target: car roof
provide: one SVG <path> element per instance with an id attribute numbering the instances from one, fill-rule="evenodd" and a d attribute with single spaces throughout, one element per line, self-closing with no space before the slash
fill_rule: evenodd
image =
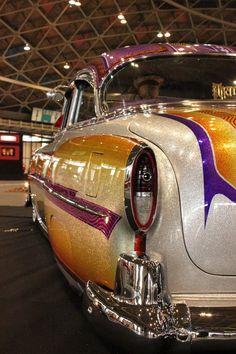
<path id="1" fill-rule="evenodd" d="M 231 47 L 208 44 L 183 44 L 179 43 L 175 44 L 166 43 L 160 44 L 145 44 L 133 46 L 128 46 L 110 51 L 111 52 L 104 53 L 99 56 L 92 61 L 91 61 L 90 65 L 95 66 L 98 74 L 98 80 L 99 82 L 115 67 L 119 65 L 128 60 L 132 60 L 137 58 L 146 57 L 157 55 L 166 55 L 175 53 L 184 54 L 236 54 L 236 47 Z"/>

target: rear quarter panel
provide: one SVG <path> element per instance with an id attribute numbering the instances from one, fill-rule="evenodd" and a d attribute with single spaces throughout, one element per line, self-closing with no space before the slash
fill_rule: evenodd
<path id="1" fill-rule="evenodd" d="M 123 137 L 108 135 L 93 135 L 72 138 L 58 146 L 52 157 L 48 174 L 48 182 L 53 190 L 83 206 L 89 208 L 97 213 L 97 215 L 68 205 L 47 192 L 45 208 L 50 241 L 57 256 L 72 272 L 78 275 L 80 279 L 84 281 L 92 279 L 109 287 L 113 287 L 114 276 L 117 258 L 125 250 L 133 251 L 133 234 L 126 220 L 124 208 L 124 180 L 126 164 L 129 154 L 137 142 Z"/>

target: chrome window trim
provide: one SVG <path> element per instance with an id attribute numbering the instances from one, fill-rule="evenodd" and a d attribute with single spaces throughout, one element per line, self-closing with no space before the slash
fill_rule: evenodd
<path id="1" fill-rule="evenodd" d="M 74 122 L 75 116 L 77 109 L 79 97 L 79 92 L 77 88 L 78 87 L 74 87 L 72 94 L 73 95 L 72 100 L 69 111 L 68 116 L 67 122 L 66 123 L 66 127 L 72 126 Z"/>
<path id="2" fill-rule="evenodd" d="M 108 71 L 104 77 L 100 80 L 99 87 L 99 93 L 98 91 L 100 107 L 101 115 L 107 114 L 111 114 L 115 111 L 108 111 L 104 110 L 105 95 L 107 86 L 111 80 L 111 76 L 114 75 L 124 67 L 127 65 L 132 62 L 139 62 L 147 59 L 150 60 L 152 59 L 161 57 L 162 58 L 171 58 L 183 56 L 186 57 L 198 57 L 196 56 L 203 57 L 218 57 L 216 56 L 223 57 L 235 57 L 236 60 L 236 53 L 197 53 L 179 52 L 175 52 L 172 54 L 164 52 L 161 52 L 157 54 L 142 55 L 134 58 L 127 59 L 126 61 L 122 62 L 119 63 L 110 69 Z"/>
<path id="3" fill-rule="evenodd" d="M 80 80 L 85 81 L 93 87 L 94 93 L 94 105 L 96 117 L 93 117 L 97 119 L 98 118 L 102 115 L 102 111 L 101 111 L 99 95 L 98 78 L 97 72 L 95 68 L 91 66 L 88 68 L 87 68 L 80 70 L 77 74 L 75 78 L 75 81 Z"/>

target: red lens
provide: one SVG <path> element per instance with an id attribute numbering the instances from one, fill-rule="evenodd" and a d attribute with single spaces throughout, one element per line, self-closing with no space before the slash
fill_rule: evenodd
<path id="1" fill-rule="evenodd" d="M 131 185 L 131 200 L 133 215 L 136 224 L 138 229 L 145 232 L 149 229 L 153 221 L 155 214 L 156 210 L 157 196 L 157 174 L 155 158 L 153 152 L 147 148 L 142 150 L 140 154 L 136 157 L 133 168 L 132 172 Z"/>

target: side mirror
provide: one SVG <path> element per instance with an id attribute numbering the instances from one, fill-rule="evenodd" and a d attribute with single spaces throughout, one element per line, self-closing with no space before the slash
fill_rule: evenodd
<path id="1" fill-rule="evenodd" d="M 48 91 L 46 94 L 48 98 L 53 100 L 55 101 L 59 101 L 63 100 L 64 96 L 61 92 L 54 90 L 50 90 L 52 91 Z"/>
<path id="2" fill-rule="evenodd" d="M 68 86 L 64 85 L 59 85 L 57 86 L 53 89 L 49 90 L 46 94 L 48 98 L 53 100 L 56 101 L 60 101 L 64 99 L 64 94 L 65 92 L 68 88 Z"/>

